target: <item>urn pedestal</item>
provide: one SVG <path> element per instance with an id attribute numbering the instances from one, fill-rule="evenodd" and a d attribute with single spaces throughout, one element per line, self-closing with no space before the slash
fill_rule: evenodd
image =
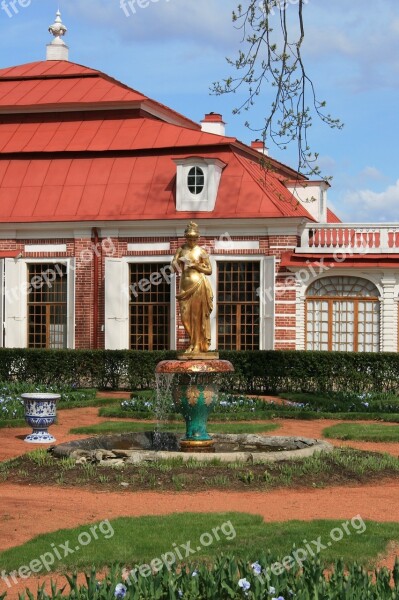
<path id="1" fill-rule="evenodd" d="M 234 371 L 232 364 L 228 361 L 213 358 L 209 359 L 199 358 L 201 359 L 172 360 L 159 362 L 155 373 L 174 374 L 173 391 L 173 397 L 176 408 L 184 417 L 186 424 L 186 436 L 180 441 L 181 452 L 214 452 L 214 442 L 207 430 L 207 423 L 208 417 L 214 406 L 218 397 L 219 388 L 218 375 Z"/>
<path id="2" fill-rule="evenodd" d="M 24 441 L 30 443 L 41 443 L 45 444 L 57 441 L 48 431 L 48 427 L 54 423 L 56 418 L 56 403 L 60 398 L 60 394 L 46 393 L 42 393 L 28 393 L 20 395 L 24 402 L 25 412 L 25 420 L 33 429 L 32 433 L 27 436 Z"/>

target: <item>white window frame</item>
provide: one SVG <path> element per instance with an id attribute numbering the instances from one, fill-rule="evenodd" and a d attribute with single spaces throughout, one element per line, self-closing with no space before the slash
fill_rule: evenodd
<path id="1" fill-rule="evenodd" d="M 28 304 L 27 287 L 28 264 L 61 264 L 66 266 L 67 272 L 67 348 L 74 349 L 75 345 L 75 258 L 57 257 L 32 259 L 24 258 L 16 259 L 5 259 L 5 274 L 4 283 L 7 290 L 7 270 L 6 261 L 12 261 L 19 268 L 19 272 L 16 276 L 16 282 L 23 295 L 17 315 L 10 311 L 9 303 L 5 302 L 5 328 L 4 347 L 13 347 L 28 348 L 28 323 L 27 325 L 28 312 L 27 308 Z M 19 344 L 9 343 L 10 337 L 9 333 L 7 337 L 7 330 L 10 331 L 10 327 L 18 327 L 19 323 L 19 329 L 11 338 L 12 343 L 15 339 L 19 340 Z"/>
<path id="2" fill-rule="evenodd" d="M 121 269 L 121 289 L 119 295 L 119 306 L 116 308 L 117 314 L 113 315 L 109 314 L 106 307 L 105 324 L 105 349 L 129 349 L 130 345 L 129 340 L 130 333 L 129 326 L 129 306 L 130 302 L 129 283 L 129 265 L 136 263 L 164 263 L 171 264 L 174 255 L 158 255 L 156 256 L 130 256 L 119 259 L 105 258 L 109 265 L 113 264 L 110 261 L 116 262 Z M 169 346 L 171 350 L 175 350 L 177 346 L 176 317 L 176 276 L 171 274 L 170 299 L 170 315 Z M 109 321 L 117 321 L 117 328 L 119 325 L 119 335 L 116 336 L 118 340 L 111 341 L 112 336 L 108 335 L 110 325 Z M 106 290 L 110 283 L 105 281 Z M 107 304 L 107 290 L 106 292 L 106 306 Z M 123 287 L 126 289 L 124 294 Z"/>
<path id="3" fill-rule="evenodd" d="M 176 210 L 188 212 L 212 212 L 215 207 L 220 181 L 223 169 L 227 165 L 217 158 L 204 158 L 195 156 L 183 159 L 173 159 L 177 166 L 176 187 Z M 193 167 L 198 167 L 204 172 L 204 187 L 201 193 L 197 194 L 190 192 L 188 185 L 188 174 Z"/>
<path id="4" fill-rule="evenodd" d="M 211 285 L 214 292 L 214 309 L 211 315 L 211 334 L 212 342 L 211 349 L 215 351 L 217 342 L 217 272 L 218 262 L 242 262 L 255 261 L 260 263 L 260 291 L 269 289 L 270 294 L 264 295 L 261 294 L 259 299 L 260 309 L 260 323 L 259 350 L 270 350 L 274 349 L 275 329 L 274 317 L 275 311 L 275 256 L 253 255 L 248 255 L 244 256 L 240 255 L 225 255 L 211 255 L 210 258 L 212 269 L 212 274 L 210 278 Z"/>

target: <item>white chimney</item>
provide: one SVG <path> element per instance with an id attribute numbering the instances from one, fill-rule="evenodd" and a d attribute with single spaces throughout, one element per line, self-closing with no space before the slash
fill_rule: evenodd
<path id="1" fill-rule="evenodd" d="M 46 60 L 50 61 L 53 60 L 61 60 L 68 61 L 69 57 L 69 48 L 64 42 L 62 38 L 65 34 L 67 32 L 67 28 L 63 24 L 61 18 L 61 14 L 59 9 L 56 14 L 56 18 L 54 24 L 49 27 L 49 31 L 54 37 L 53 41 L 47 45 L 47 51 Z"/>
<path id="2" fill-rule="evenodd" d="M 225 122 L 224 122 L 221 114 L 211 112 L 211 113 L 205 115 L 204 119 L 201 122 L 201 128 L 203 132 L 215 134 L 223 136 L 225 135 Z"/>
<path id="3" fill-rule="evenodd" d="M 268 148 L 267 148 L 262 140 L 257 139 L 251 142 L 251 148 L 252 148 L 265 155 L 268 156 Z"/>

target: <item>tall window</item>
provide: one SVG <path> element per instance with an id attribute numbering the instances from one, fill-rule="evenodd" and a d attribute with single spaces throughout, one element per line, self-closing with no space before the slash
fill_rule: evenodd
<path id="1" fill-rule="evenodd" d="M 155 263 L 132 263 L 130 267 L 130 348 L 134 350 L 162 350 L 169 349 L 170 319 L 170 298 L 171 290 L 168 276 L 163 275 L 163 268 L 168 268 L 169 264 Z"/>
<path id="2" fill-rule="evenodd" d="M 306 310 L 306 349 L 313 350 L 374 352 L 379 351 L 380 330 L 380 307 L 378 298 L 379 294 L 378 290 L 373 283 L 365 279 L 349 276 L 325 277 L 317 280 L 307 289 Z"/>
<path id="3" fill-rule="evenodd" d="M 42 348 L 61 349 L 67 347 L 67 269 L 65 265 L 59 264 L 28 264 L 28 348 Z"/>
<path id="4" fill-rule="evenodd" d="M 259 349 L 260 331 L 260 313 L 259 298 L 256 291 L 260 285 L 260 261 L 218 261 L 217 301 L 218 319 L 218 348 L 226 350 L 252 350 Z"/>

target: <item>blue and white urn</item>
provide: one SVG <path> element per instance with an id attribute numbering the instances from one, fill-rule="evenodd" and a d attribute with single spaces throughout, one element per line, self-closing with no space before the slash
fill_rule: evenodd
<path id="1" fill-rule="evenodd" d="M 52 443 L 57 440 L 48 432 L 48 427 L 52 425 L 55 421 L 56 415 L 56 403 L 60 398 L 60 394 L 48 393 L 27 393 L 20 395 L 24 402 L 25 412 L 25 421 L 33 428 L 33 432 L 26 437 L 24 441 L 30 443 Z"/>

